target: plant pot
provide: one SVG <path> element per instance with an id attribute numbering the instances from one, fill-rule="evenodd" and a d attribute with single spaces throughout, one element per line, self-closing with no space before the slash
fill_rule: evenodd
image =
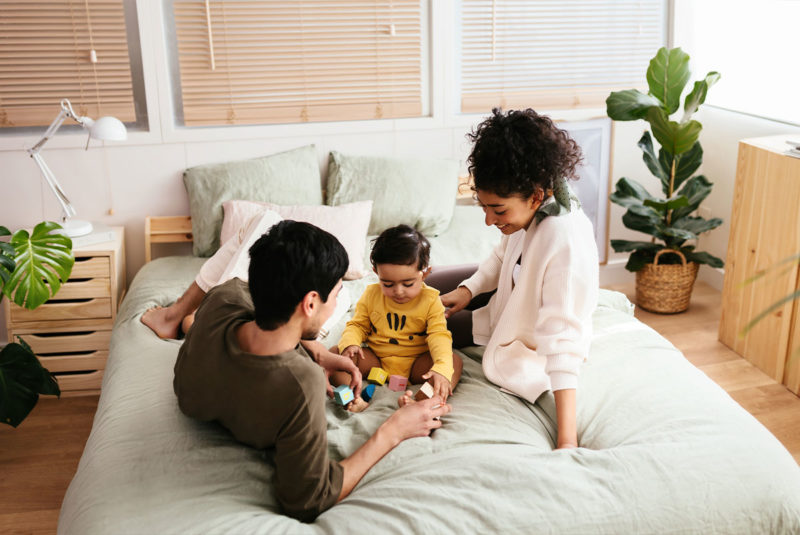
<path id="1" fill-rule="evenodd" d="M 648 311 L 667 314 L 683 312 L 688 308 L 694 283 L 697 275 L 699 265 L 694 262 L 687 262 L 685 257 L 680 251 L 671 249 L 662 249 L 655 255 L 654 262 L 646 265 L 640 270 L 636 272 L 636 301 L 637 305 Z M 659 256 L 665 253 L 677 254 L 682 259 L 682 264 L 658 265 Z"/>

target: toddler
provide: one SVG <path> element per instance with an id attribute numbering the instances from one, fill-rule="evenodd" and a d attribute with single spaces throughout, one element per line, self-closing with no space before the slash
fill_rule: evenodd
<path id="1" fill-rule="evenodd" d="M 370 258 L 374 270 L 378 276 L 379 282 L 368 286 L 357 303 L 354 316 L 347 324 L 338 345 L 339 352 L 344 356 L 352 358 L 365 378 L 373 367 L 380 367 L 390 375 L 399 375 L 409 378 L 411 384 L 430 382 L 435 394 L 445 401 L 455 387 L 460 377 L 462 366 L 461 359 L 452 353 L 452 337 L 446 326 L 445 310 L 439 298 L 439 291 L 423 283 L 429 272 L 430 243 L 420 232 L 407 225 L 400 225 L 386 230 L 375 240 Z M 350 384 L 350 376 L 343 372 L 332 377 L 334 384 Z M 398 401 L 402 406 L 412 400 L 409 391 Z M 363 404 L 357 403 L 351 410 L 363 410 Z M 365 340 L 368 347 L 361 348 Z"/>

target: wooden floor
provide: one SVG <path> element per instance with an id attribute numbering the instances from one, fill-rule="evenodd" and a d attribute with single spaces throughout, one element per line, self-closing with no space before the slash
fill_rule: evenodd
<path id="1" fill-rule="evenodd" d="M 0 533 L 55 533 L 59 509 L 66 489 L 76 469 L 83 448 L 90 431 L 98 396 L 80 398 L 42 399 L 28 418 L 16 429 L 0 424 Z M 636 317 L 657 330 L 683 352 L 689 360 L 726 390 L 731 396 L 760 421 L 783 443 L 796 460 L 800 463 L 800 399 L 717 341 L 717 332 L 721 299 L 720 293 L 704 283 L 697 283 L 689 311 L 676 315 L 655 315 L 637 308 Z M 613 288 L 626 293 L 633 301 L 633 289 L 632 285 Z"/>

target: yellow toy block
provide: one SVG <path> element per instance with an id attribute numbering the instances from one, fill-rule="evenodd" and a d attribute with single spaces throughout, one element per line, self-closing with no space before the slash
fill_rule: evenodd
<path id="1" fill-rule="evenodd" d="M 377 367 L 373 367 L 370 371 L 368 377 L 368 381 L 372 383 L 382 385 L 387 381 L 388 375 L 386 371 L 381 368 Z"/>

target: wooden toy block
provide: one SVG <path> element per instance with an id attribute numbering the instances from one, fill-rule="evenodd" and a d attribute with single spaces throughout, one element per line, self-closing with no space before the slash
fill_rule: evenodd
<path id="1" fill-rule="evenodd" d="M 408 378 L 400 375 L 390 375 L 389 378 L 389 382 L 388 386 L 390 390 L 397 391 L 404 391 L 408 384 Z"/>
<path id="2" fill-rule="evenodd" d="M 373 367 L 370 371 L 368 378 L 369 382 L 377 384 L 382 385 L 386 382 L 388 375 L 386 371 L 381 368 L 377 367 Z"/>
<path id="3" fill-rule="evenodd" d="M 361 396 L 366 402 L 370 402 L 374 395 L 376 388 L 375 384 L 369 384 L 364 387 L 361 392 Z"/>
<path id="4" fill-rule="evenodd" d="M 428 382 L 425 382 L 420 388 L 415 395 L 414 398 L 417 401 L 423 401 L 429 399 L 433 396 L 434 392 L 432 385 Z"/>
<path id="5" fill-rule="evenodd" d="M 345 385 L 341 385 L 334 389 L 334 397 L 337 403 L 341 405 L 346 405 L 354 400 L 354 395 L 352 391 L 349 386 Z"/>

